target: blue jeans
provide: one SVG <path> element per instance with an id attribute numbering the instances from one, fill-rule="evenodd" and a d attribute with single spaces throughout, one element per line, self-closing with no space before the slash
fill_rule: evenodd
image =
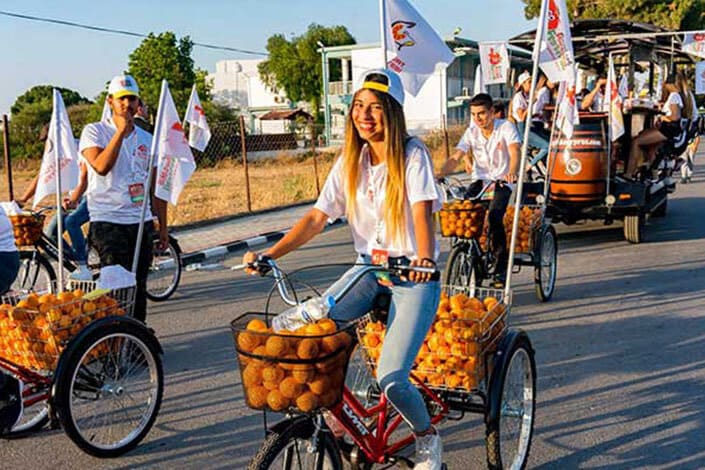
<path id="1" fill-rule="evenodd" d="M 375 273 L 368 273 L 331 309 L 330 317 L 337 322 L 345 322 L 361 317 L 372 309 L 375 297 L 380 293 L 391 292 L 392 296 L 385 338 L 377 369 L 377 379 L 380 387 L 414 432 L 424 432 L 430 427 L 430 418 L 421 394 L 409 380 L 409 375 L 415 359 L 435 316 L 440 297 L 440 285 L 438 281 L 423 283 L 403 282 L 397 278 L 392 278 L 394 285 L 390 288 L 379 285 Z M 365 267 L 354 266 L 329 288 L 324 295 L 335 295 L 354 276 Z M 357 263 L 371 263 L 371 258 L 366 255 L 362 255 L 358 258 Z"/>
<path id="2" fill-rule="evenodd" d="M 76 262 L 83 264 L 87 263 L 87 254 L 86 241 L 81 226 L 89 221 L 89 215 L 87 207 L 87 199 L 83 197 L 80 203 L 74 211 L 67 215 L 62 210 L 64 230 L 68 232 L 72 244 L 72 248 L 65 244 L 65 249 L 69 249 L 73 256 Z M 50 221 L 44 233 L 55 241 L 57 240 L 57 226 L 58 224 L 56 214 Z"/>
<path id="3" fill-rule="evenodd" d="M 19 254 L 16 250 L 11 252 L 0 252 L 0 295 L 8 291 L 16 277 L 19 269 Z"/>

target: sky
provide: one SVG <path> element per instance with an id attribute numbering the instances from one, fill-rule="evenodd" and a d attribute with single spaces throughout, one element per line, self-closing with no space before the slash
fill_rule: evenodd
<path id="1" fill-rule="evenodd" d="M 1 0 L 0 11 L 57 19 L 141 33 L 172 31 L 179 37 L 189 35 L 194 42 L 212 44 L 265 53 L 266 39 L 274 34 L 301 35 L 312 22 L 327 26 L 344 25 L 359 43 L 379 42 L 379 0 L 172 0 L 168 2 L 153 0 L 124 0 L 117 2 L 104 2 L 93 0 Z M 128 56 L 142 42 L 139 38 L 73 28 L 67 26 L 37 22 L 0 15 L 0 114 L 7 113 L 17 97 L 33 86 L 47 84 L 73 89 L 90 99 L 95 98 L 111 78 L 127 69 Z M 448 36 L 458 27 L 463 28 L 460 37 L 481 41 L 503 40 L 535 27 L 535 20 L 529 21 L 524 18 L 522 0 L 411 0 L 417 8 L 441 36 Z M 218 60 L 260 58 L 260 56 L 195 47 L 192 54 L 196 67 L 213 71 Z"/>

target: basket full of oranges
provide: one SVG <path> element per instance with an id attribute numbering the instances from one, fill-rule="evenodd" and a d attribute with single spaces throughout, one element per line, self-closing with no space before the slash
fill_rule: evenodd
<path id="1" fill-rule="evenodd" d="M 262 313 L 247 313 L 232 321 L 231 325 L 246 402 L 250 408 L 261 410 L 297 412 L 306 413 L 315 411 L 321 408 L 331 408 L 341 401 L 346 370 L 354 344 L 354 325 L 339 329 L 334 321 L 326 318 L 304 326 L 294 331 L 273 332 L 268 323 L 269 316 Z"/>
<path id="2" fill-rule="evenodd" d="M 444 203 L 439 213 L 441 232 L 444 237 L 455 237 L 465 239 L 477 238 L 482 234 L 486 211 L 485 206 L 481 203 L 474 203 L 468 200 L 457 200 Z"/>
<path id="3" fill-rule="evenodd" d="M 44 220 L 44 216 L 40 214 L 25 213 L 15 214 L 8 216 L 13 226 L 13 230 L 16 246 L 20 247 L 27 246 L 32 246 L 36 244 L 41 237 Z"/>
<path id="4" fill-rule="evenodd" d="M 518 232 L 515 248 L 515 253 L 529 253 L 533 252 L 536 234 L 538 234 L 544 219 L 545 206 L 531 205 L 523 205 L 520 210 Z M 503 218 L 507 247 L 510 246 L 515 206 L 513 205 L 508 206 Z M 479 241 L 484 250 L 489 250 L 488 225 L 487 223 Z"/>
<path id="5" fill-rule="evenodd" d="M 78 288 L 55 294 L 51 292 L 42 294 L 32 292 L 21 297 L 5 296 L 0 307 L 0 357 L 17 365 L 40 371 L 51 371 L 55 369 L 59 356 L 70 340 L 92 321 L 111 315 L 125 315 L 129 309 L 128 305 L 121 301 L 120 297 L 108 292 L 96 295 L 86 294 L 83 289 Z"/>
<path id="6" fill-rule="evenodd" d="M 431 388 L 449 390 L 461 393 L 467 393 L 478 389 L 486 377 L 486 355 L 491 352 L 507 328 L 508 303 L 504 302 L 503 291 L 494 289 L 484 289 L 476 288 L 471 292 L 468 288 L 447 286 L 443 292 L 434 321 L 415 360 L 411 374 Z M 357 333 L 370 369 L 374 375 L 383 345 L 386 329 L 382 323 L 369 320 L 360 323 Z"/>

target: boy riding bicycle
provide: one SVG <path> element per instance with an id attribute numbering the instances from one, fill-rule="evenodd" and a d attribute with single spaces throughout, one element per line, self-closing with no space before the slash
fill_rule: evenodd
<path id="1" fill-rule="evenodd" d="M 494 118 L 493 103 L 491 96 L 487 94 L 477 94 L 470 100 L 470 109 L 472 122 L 468 127 L 456 147 L 456 151 L 452 154 L 441 169 L 441 176 L 453 171 L 462 157 L 464 159 L 466 171 L 472 175 L 473 182 L 467 190 L 473 196 L 489 181 L 494 182 L 494 195 L 489 206 L 489 236 L 492 252 L 496 261 L 494 280 L 494 287 L 500 288 L 504 286 L 508 261 L 508 253 L 503 220 L 517 175 L 520 153 L 520 138 L 515 126 L 510 121 Z"/>

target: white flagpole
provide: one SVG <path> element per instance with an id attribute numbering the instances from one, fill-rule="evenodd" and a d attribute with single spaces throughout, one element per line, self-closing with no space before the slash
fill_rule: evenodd
<path id="1" fill-rule="evenodd" d="M 57 96 L 60 92 L 56 89 L 53 89 L 53 95 L 54 133 L 53 137 L 54 141 L 55 165 L 56 175 L 57 235 L 58 257 L 58 292 L 61 293 L 64 289 L 63 270 L 64 264 L 63 229 L 62 193 L 61 190 L 61 162 L 59 138 L 60 133 L 59 124 L 59 114 L 57 108 Z"/>
<path id="2" fill-rule="evenodd" d="M 381 40 L 383 56 L 383 68 L 387 68 L 388 61 L 388 57 L 386 35 L 386 25 L 387 21 L 386 14 L 386 0 L 380 0 L 379 4 L 380 6 L 380 20 Z"/>
<path id="3" fill-rule="evenodd" d="M 152 142 L 148 164 L 148 175 L 144 187 L 144 199 L 142 204 L 141 213 L 134 257 L 133 256 L 132 272 L 136 274 L 144 230 L 144 218 L 146 213 L 147 205 L 150 199 L 151 183 L 153 171 L 153 165 L 156 149 L 161 138 L 161 115 L 163 112 L 163 108 L 167 87 L 167 81 L 163 79 L 160 95 L 156 118 L 156 126 Z"/>
<path id="4" fill-rule="evenodd" d="M 530 130 L 530 119 L 525 119 L 524 135 L 521 150 L 520 166 L 518 171 L 517 180 L 515 204 L 515 208 L 513 220 L 506 281 L 504 296 L 505 302 L 508 302 L 511 290 L 511 283 L 517 234 L 518 230 L 524 174 L 525 170 Z M 540 48 L 544 32 L 544 26 L 546 15 L 546 9 L 548 0 L 542 0 L 539 19 L 539 23 L 535 39 L 533 52 L 532 56 L 533 60 L 533 65 L 531 77 L 531 86 L 529 96 L 529 103 L 534 103 L 535 89 L 537 81 Z M 530 117 L 531 105 L 527 116 Z"/>
<path id="5" fill-rule="evenodd" d="M 607 146 L 607 168 L 606 191 L 606 195 L 609 196 L 610 192 L 611 163 L 612 153 L 612 117 L 613 119 L 612 110 L 612 81 L 614 81 L 616 86 L 616 73 L 614 73 L 613 58 L 613 53 L 610 51 L 608 58 L 608 64 L 609 68 L 608 73 L 608 82 L 606 88 L 606 95 L 608 106 L 608 124 L 607 135 L 608 139 Z"/>

